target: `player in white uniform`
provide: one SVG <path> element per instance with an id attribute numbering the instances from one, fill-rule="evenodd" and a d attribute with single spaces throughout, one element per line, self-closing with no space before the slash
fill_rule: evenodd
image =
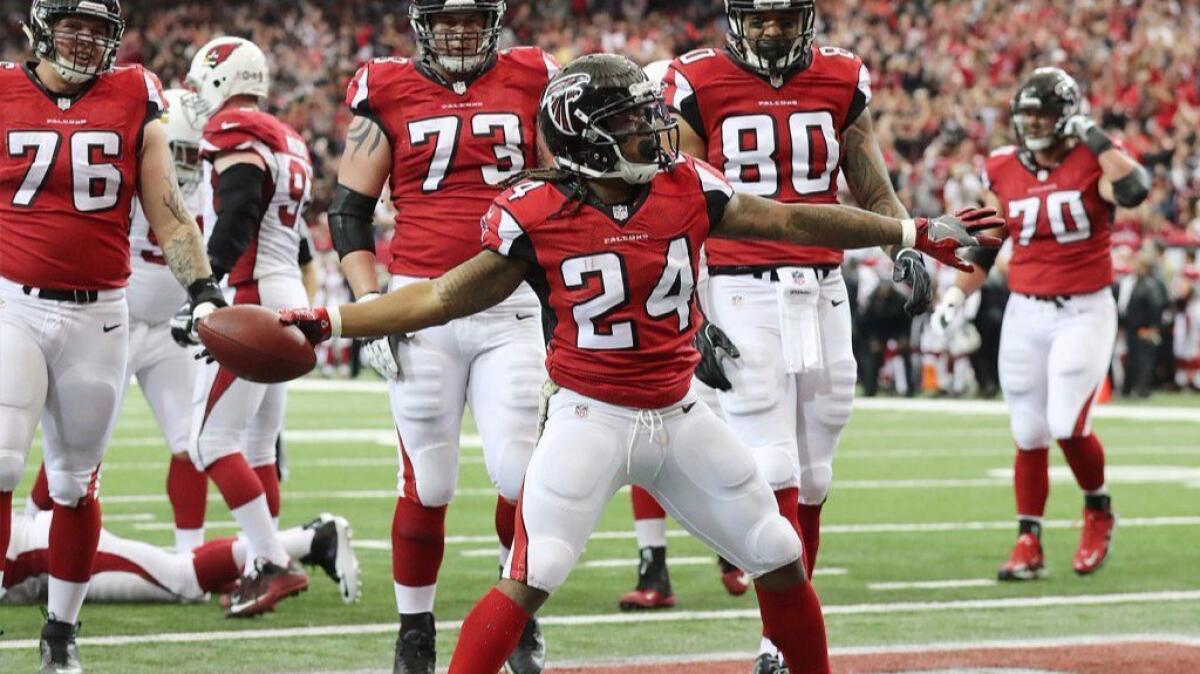
<path id="1" fill-rule="evenodd" d="M 167 478 L 167 492 L 174 514 L 176 552 L 187 552 L 205 542 L 203 526 L 207 494 L 207 476 L 193 465 L 187 451 L 190 435 L 192 398 L 196 364 L 191 350 L 180 348 L 171 336 L 170 319 L 186 300 L 186 292 L 175 283 L 139 201 L 135 201 L 135 209 L 130 228 L 131 272 L 127 294 L 130 317 L 128 374 L 137 379 L 139 387 L 155 417 L 171 455 Z M 202 131 L 189 122 L 182 105 L 185 89 L 171 89 L 163 93 L 169 109 L 163 118 L 180 188 L 189 211 L 200 215 L 203 189 L 199 145 Z M 203 216 L 197 215 L 198 223 L 204 231 Z"/>

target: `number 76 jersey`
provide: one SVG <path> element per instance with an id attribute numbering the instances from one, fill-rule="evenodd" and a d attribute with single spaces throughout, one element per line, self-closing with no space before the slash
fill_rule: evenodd
<path id="1" fill-rule="evenodd" d="M 1102 173 L 1097 157 L 1080 143 L 1053 169 L 1032 169 L 1024 163 L 1015 147 L 999 148 L 986 161 L 983 178 L 985 186 L 999 198 L 1013 244 L 1013 251 L 1009 266 L 1009 285 L 1013 291 L 1027 295 L 1075 295 L 1092 293 L 1112 284 L 1114 278 L 1110 239 L 1115 207 L 1100 196 L 1099 186 Z"/>

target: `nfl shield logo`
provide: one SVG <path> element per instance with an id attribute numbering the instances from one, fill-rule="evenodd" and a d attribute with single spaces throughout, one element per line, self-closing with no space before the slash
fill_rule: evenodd
<path id="1" fill-rule="evenodd" d="M 61 111 L 66 111 L 71 107 L 72 103 L 71 98 L 61 97 L 57 99 L 57 104 Z"/>
<path id="2" fill-rule="evenodd" d="M 453 86 L 454 92 L 460 95 L 464 94 L 466 92 L 467 86 L 465 82 L 461 81 L 454 81 Z"/>
<path id="3" fill-rule="evenodd" d="M 577 404 L 574 411 L 575 415 L 579 418 L 584 418 L 588 417 L 589 410 L 587 404 Z"/>
<path id="4" fill-rule="evenodd" d="M 625 205 L 615 205 L 613 208 L 613 214 L 615 219 L 625 221 L 629 216 L 629 208 Z"/>

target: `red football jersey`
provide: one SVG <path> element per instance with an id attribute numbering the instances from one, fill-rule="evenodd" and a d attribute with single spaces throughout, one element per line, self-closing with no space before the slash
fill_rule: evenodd
<path id="1" fill-rule="evenodd" d="M 536 167 L 536 122 L 541 93 L 558 66 L 551 57 L 538 48 L 524 47 L 501 51 L 492 65 L 473 81 L 455 86 L 445 83 L 416 62 L 402 58 L 375 59 L 362 66 L 349 86 L 346 101 L 355 114 L 374 118 L 385 131 L 392 147 L 393 166 L 390 177 L 391 198 L 397 213 L 389 269 L 394 274 L 434 278 L 479 253 L 478 222 L 501 191 L 501 183 L 525 169 Z"/>
<path id="2" fill-rule="evenodd" d="M 250 108 L 231 108 L 220 111 L 209 120 L 204 129 L 200 148 L 202 158 L 206 160 L 205 171 L 211 184 L 212 212 L 217 210 L 217 176 L 211 165 L 212 160 L 223 152 L 255 152 L 265 162 L 267 182 L 263 194 L 264 214 L 248 246 L 229 273 L 229 284 L 235 286 L 252 282 L 269 274 L 284 273 L 298 274 L 298 258 L 302 235 L 298 226 L 303 209 L 311 194 L 312 171 L 309 151 L 303 138 L 289 126 L 266 112 Z"/>
<path id="3" fill-rule="evenodd" d="M 129 232 L 133 198 L 138 186 L 142 130 L 146 123 L 159 117 L 165 106 L 158 77 L 138 66 L 121 66 L 98 76 L 73 97 L 58 96 L 45 89 L 35 77 L 32 64 L 0 63 L 0 148 L 0 267 L 0 276 L 20 284 L 53 289 L 110 289 L 124 287 L 130 272 Z"/>
<path id="4" fill-rule="evenodd" d="M 687 394 L 699 355 L 692 342 L 701 320 L 694 293 L 699 252 L 713 223 L 719 222 L 734 191 L 714 168 L 688 157 L 669 172 L 659 174 L 633 204 L 609 206 L 590 198 L 583 206 L 571 200 L 571 188 L 537 181 L 524 181 L 498 197 L 483 219 L 484 246 L 501 254 L 531 262 L 528 281 L 542 299 L 544 320 L 551 326 L 547 357 L 548 376 L 560 385 L 607 402 L 637 408 L 659 408 L 673 404 Z"/>
<path id="5" fill-rule="evenodd" d="M 838 181 L 842 160 L 841 149 L 843 134 L 871 101 L 870 75 L 859 57 L 839 48 L 812 47 L 809 67 L 789 77 L 778 90 L 766 79 L 748 70 L 726 51 L 709 48 L 694 51 L 673 60 L 664 79 L 666 101 L 707 142 L 707 161 L 722 171 L 736 191 L 770 198 L 786 203 L 837 203 Z M 707 260 L 710 267 L 773 267 L 789 265 L 839 265 L 842 260 L 842 251 L 774 242 L 719 239 L 708 243 Z"/>
<path id="6" fill-rule="evenodd" d="M 1114 279 L 1110 242 L 1115 206 L 1101 198 L 1099 188 L 1102 171 L 1096 156 L 1080 143 L 1055 169 L 1032 171 L 1022 162 L 1015 147 L 1000 148 L 992 153 L 985 164 L 984 183 L 1000 200 L 1002 213 L 1006 213 L 1009 233 L 1013 241 L 1013 251 L 1009 266 L 1009 285 L 1013 291 L 1029 295 L 1070 295 L 1091 293 L 1110 285 Z"/>

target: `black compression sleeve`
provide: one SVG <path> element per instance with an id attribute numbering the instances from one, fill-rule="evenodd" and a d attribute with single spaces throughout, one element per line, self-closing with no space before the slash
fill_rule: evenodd
<path id="1" fill-rule="evenodd" d="M 1143 167 L 1139 165 L 1127 175 L 1113 183 L 1113 196 L 1118 205 L 1124 208 L 1133 208 L 1141 204 L 1148 196 L 1151 184 L 1151 178 L 1149 172 Z"/>
<path id="2" fill-rule="evenodd" d="M 266 175 L 261 168 L 249 163 L 237 163 L 219 174 L 217 189 L 217 219 L 207 247 L 214 273 L 219 279 L 230 271 L 247 248 L 260 226 L 265 210 L 263 191 Z"/>
<path id="3" fill-rule="evenodd" d="M 328 214 L 331 237 L 340 259 L 352 252 L 362 250 L 374 253 L 375 247 L 373 220 L 378 197 L 372 197 L 355 191 L 339 183 L 335 188 Z"/>
<path id="4" fill-rule="evenodd" d="M 996 261 L 999 250 L 995 248 L 972 247 L 967 250 L 963 256 L 965 260 L 979 267 L 985 272 L 990 272 Z"/>

